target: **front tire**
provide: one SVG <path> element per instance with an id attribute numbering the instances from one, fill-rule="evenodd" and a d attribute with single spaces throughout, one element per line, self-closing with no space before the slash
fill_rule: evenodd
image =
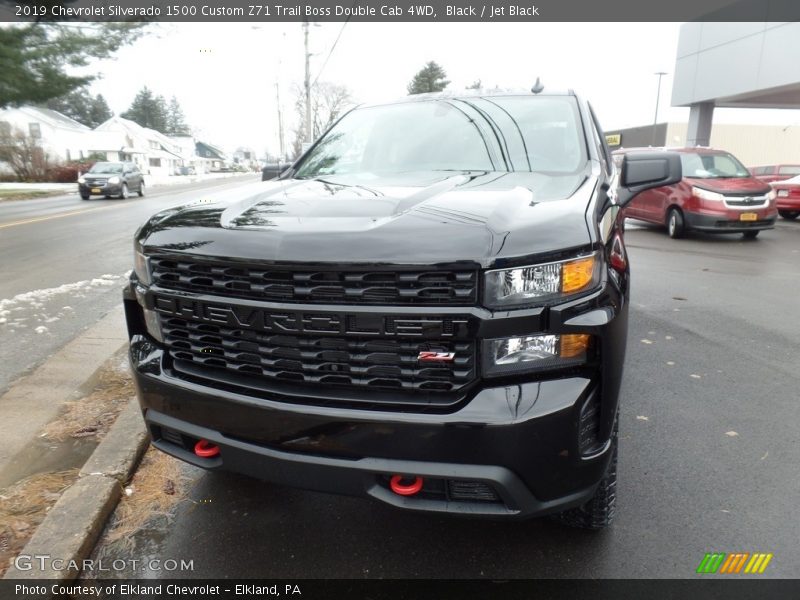
<path id="1" fill-rule="evenodd" d="M 757 231 L 749 231 L 743 232 L 743 238 L 749 240 L 754 240 L 759 235 L 760 231 L 756 230 Z"/>
<path id="2" fill-rule="evenodd" d="M 667 221 L 667 228 L 669 237 L 673 239 L 679 239 L 683 237 L 685 233 L 685 225 L 684 218 L 680 210 L 674 207 L 669 210 Z"/>
<path id="3" fill-rule="evenodd" d="M 604 476 L 591 499 L 581 506 L 567 510 L 555 516 L 556 520 L 562 524 L 570 527 L 591 530 L 599 530 L 607 528 L 614 520 L 616 513 L 617 468 L 618 454 L 618 421 L 616 422 L 612 436 L 612 456 Z"/>
<path id="4" fill-rule="evenodd" d="M 81 193 L 80 196 L 82 200 L 89 200 L 90 198 L 90 194 L 87 194 Z"/>
<path id="5" fill-rule="evenodd" d="M 142 198 L 145 194 L 145 186 L 144 182 L 141 182 L 140 185 L 138 192 L 138 196 Z"/>
<path id="6" fill-rule="evenodd" d="M 120 199 L 126 199 L 130 196 L 129 195 L 128 187 L 126 183 L 123 183 L 121 189 L 119 196 Z"/>
<path id="7" fill-rule="evenodd" d="M 779 210 L 779 215 L 783 218 L 787 220 L 794 220 L 800 215 L 800 211 L 795 211 Z"/>

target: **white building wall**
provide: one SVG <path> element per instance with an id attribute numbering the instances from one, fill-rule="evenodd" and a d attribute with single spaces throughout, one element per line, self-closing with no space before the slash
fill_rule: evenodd
<path id="1" fill-rule="evenodd" d="M 710 147 L 729 151 L 748 167 L 771 164 L 800 164 L 800 126 L 777 126 L 724 124 L 716 123 L 712 129 Z M 666 138 L 666 146 L 682 146 L 686 145 L 687 123 L 668 123 Z"/>

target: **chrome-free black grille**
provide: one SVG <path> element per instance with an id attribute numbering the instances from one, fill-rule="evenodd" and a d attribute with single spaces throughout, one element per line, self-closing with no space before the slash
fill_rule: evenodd
<path id="1" fill-rule="evenodd" d="M 363 389 L 389 389 L 413 392 L 454 392 L 469 384 L 475 377 L 475 342 L 458 340 L 378 339 L 367 337 L 338 337 L 305 334 L 291 335 L 240 329 L 173 317 L 161 316 L 161 323 L 164 340 L 171 358 L 178 364 L 183 361 L 202 367 L 207 377 L 214 379 L 214 372 L 221 369 L 228 373 L 281 382 L 295 382 L 312 385 L 357 387 Z M 423 350 L 454 354 L 453 362 L 419 362 L 418 356 Z"/>
<path id="2" fill-rule="evenodd" d="M 402 305 L 406 304 L 425 305 L 470 305 L 477 301 L 477 272 L 473 270 L 438 270 L 402 269 L 386 271 L 382 270 L 326 270 L 274 268 L 270 266 L 240 265 L 182 258 L 153 256 L 151 260 L 152 278 L 155 284 L 165 289 L 223 296 L 227 298 L 238 298 L 280 302 Z"/>

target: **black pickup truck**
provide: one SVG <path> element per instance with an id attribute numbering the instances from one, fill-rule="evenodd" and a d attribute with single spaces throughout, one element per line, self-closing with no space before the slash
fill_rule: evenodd
<path id="1" fill-rule="evenodd" d="M 464 95 L 420 95 L 387 104 L 360 107 L 346 114 L 276 181 L 260 183 L 258 191 L 225 203 L 200 202 L 154 215 L 135 235 L 135 268 L 124 296 L 130 339 L 130 358 L 145 420 L 156 448 L 203 468 L 230 470 L 306 489 L 368 496 L 404 509 L 509 518 L 556 514 L 566 524 L 598 530 L 612 522 L 615 504 L 618 400 L 627 335 L 629 275 L 620 210 L 637 192 L 680 180 L 680 161 L 671 153 L 628 154 L 618 171 L 590 105 L 573 93 L 475 93 Z"/>

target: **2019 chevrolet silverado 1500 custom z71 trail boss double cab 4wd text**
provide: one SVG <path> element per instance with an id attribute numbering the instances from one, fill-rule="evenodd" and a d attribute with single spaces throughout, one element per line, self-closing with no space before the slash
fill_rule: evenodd
<path id="1" fill-rule="evenodd" d="M 670 153 L 625 156 L 619 177 L 590 106 L 574 94 L 478 94 L 461 96 L 425 95 L 350 111 L 276 181 L 260 183 L 259 191 L 235 201 L 200 203 L 156 214 L 135 236 L 135 270 L 125 294 L 131 361 L 144 416 L 156 448 L 203 468 L 230 470 L 297 487 L 371 497 L 405 509 L 498 517 L 522 517 L 558 513 L 569 525 L 604 528 L 613 518 L 616 481 L 618 395 L 626 343 L 629 272 L 620 223 L 620 208 L 641 190 L 680 180 L 680 159 Z"/>

